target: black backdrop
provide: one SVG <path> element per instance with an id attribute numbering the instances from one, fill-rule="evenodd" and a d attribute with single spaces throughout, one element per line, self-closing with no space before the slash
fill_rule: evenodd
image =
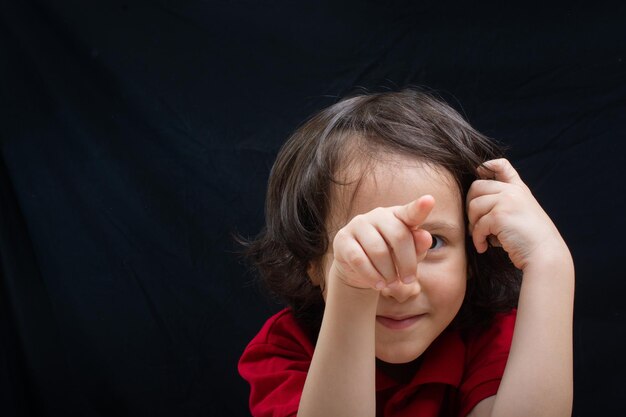
<path id="1" fill-rule="evenodd" d="M 236 375 L 236 360 L 247 342 L 278 305 L 266 300 L 237 256 L 231 233 L 254 235 L 262 225 L 264 187 L 271 164 L 284 138 L 307 116 L 357 88 L 379 91 L 415 84 L 434 88 L 483 132 L 510 145 L 510 157 L 569 242 L 577 265 L 575 325 L 575 416 L 623 414 L 626 333 L 624 269 L 624 179 L 626 122 L 626 10 L 622 3 L 572 2 L 557 8 L 446 1 L 414 2 L 221 1 L 15 0 L 0 4 L 0 416 L 170 416 L 247 416 L 247 385 Z"/>

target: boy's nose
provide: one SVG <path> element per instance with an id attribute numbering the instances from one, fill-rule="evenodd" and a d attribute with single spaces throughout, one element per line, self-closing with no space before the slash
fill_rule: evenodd
<path id="1" fill-rule="evenodd" d="M 399 304 L 408 300 L 408 299 L 417 295 L 421 292 L 421 286 L 418 279 L 409 284 L 404 284 L 401 280 L 396 281 L 390 285 L 385 288 L 381 290 L 381 294 L 386 297 L 390 297 L 395 299 Z"/>

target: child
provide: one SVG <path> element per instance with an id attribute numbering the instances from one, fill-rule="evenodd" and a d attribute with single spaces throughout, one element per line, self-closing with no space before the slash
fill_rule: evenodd
<path id="1" fill-rule="evenodd" d="M 496 146 L 466 123 L 456 111 L 426 93 L 411 90 L 351 97 L 323 110 L 298 129 L 281 149 L 270 176 L 266 206 L 266 228 L 247 248 L 269 288 L 291 306 L 272 317 L 245 350 L 239 362 L 239 372 L 251 385 L 250 407 L 254 416 L 563 416 L 572 414 L 572 331 L 574 272 L 569 250 L 557 230 L 508 161 L 502 158 Z"/>

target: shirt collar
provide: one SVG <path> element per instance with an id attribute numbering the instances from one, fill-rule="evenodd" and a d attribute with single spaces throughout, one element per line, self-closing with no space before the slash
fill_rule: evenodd
<path id="1" fill-rule="evenodd" d="M 427 349 L 422 355 L 422 362 L 409 385 L 413 387 L 430 383 L 439 383 L 451 385 L 455 387 L 459 386 L 463 375 L 465 358 L 465 345 L 458 331 L 448 329 L 441 334 Z M 399 383 L 389 376 L 377 370 L 376 375 L 376 387 L 377 391 L 384 390 L 399 385 Z"/>

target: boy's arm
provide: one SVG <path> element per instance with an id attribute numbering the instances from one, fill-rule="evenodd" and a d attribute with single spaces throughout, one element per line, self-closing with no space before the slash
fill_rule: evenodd
<path id="1" fill-rule="evenodd" d="M 349 287 L 339 280 L 330 280 L 327 284 L 327 294 L 325 311 L 318 339 L 303 391 L 297 417 L 320 416 L 326 417 L 337 416 L 375 416 L 375 317 L 379 291 Z"/>
<path id="2" fill-rule="evenodd" d="M 375 335 L 376 313 L 380 289 L 402 277 L 414 275 L 420 257 L 424 256 L 431 244 L 430 234 L 418 228 L 430 212 L 435 200 L 430 196 L 425 196 L 406 205 L 374 210 L 353 220 L 338 232 L 333 241 L 333 257 L 325 264 L 330 265 L 325 272 L 326 285 L 325 310 L 319 335 L 300 401 L 298 417 L 343 417 L 347 416 L 372 417 L 376 416 L 375 379 Z M 400 262 L 394 259 L 391 251 L 398 251 L 408 246 L 412 248 L 411 253 Z M 370 228 L 380 235 L 357 238 L 371 222 L 378 223 L 380 228 Z M 383 239 L 391 246 L 382 251 L 372 243 L 377 238 Z"/>
<path id="3" fill-rule="evenodd" d="M 569 250 L 555 227 L 507 160 L 496 160 L 486 163 L 490 170 L 482 170 L 482 177 L 495 174 L 495 179 L 475 182 L 468 195 L 468 212 L 472 236 L 478 252 L 487 251 L 487 240 L 491 234 L 496 237 L 513 262 L 523 273 L 523 277 L 513 338 L 509 357 L 497 395 L 478 404 L 469 415 L 473 417 L 492 416 L 570 416 L 572 411 L 573 389 L 573 352 L 572 344 L 574 281 L 574 266 Z"/>

